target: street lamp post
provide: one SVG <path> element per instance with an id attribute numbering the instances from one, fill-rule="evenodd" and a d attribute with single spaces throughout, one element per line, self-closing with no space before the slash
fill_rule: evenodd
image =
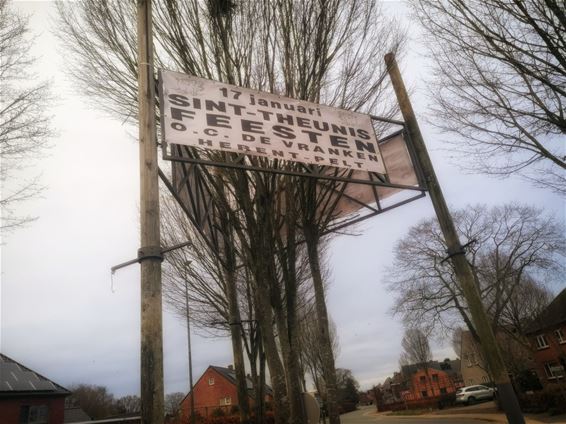
<path id="1" fill-rule="evenodd" d="M 194 393 L 193 391 L 192 358 L 191 341 L 190 324 L 189 296 L 188 291 L 188 281 L 185 280 L 185 296 L 186 318 L 187 329 L 188 351 L 188 356 L 189 378 L 189 393 L 191 394 L 190 399 L 190 423 L 195 424 Z"/>

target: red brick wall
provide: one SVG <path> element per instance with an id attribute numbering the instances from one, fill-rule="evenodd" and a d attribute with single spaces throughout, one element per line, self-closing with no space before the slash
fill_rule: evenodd
<path id="1" fill-rule="evenodd" d="M 456 391 L 454 383 L 447 373 L 441 370 L 429 368 L 426 372 L 424 369 L 418 370 L 411 378 L 412 399 L 423 399 L 422 391 L 427 391 L 427 397 L 431 397 L 440 396 L 442 388 L 446 389 L 446 394 L 452 393 Z M 435 374 L 437 376 L 437 380 L 432 378 Z M 421 381 L 421 377 L 424 377 L 424 382 Z"/>
<path id="2" fill-rule="evenodd" d="M 1 424 L 19 424 L 20 414 L 20 408 L 27 405 L 31 406 L 38 405 L 47 405 L 49 410 L 49 424 L 62 424 L 64 421 L 64 397 L 29 397 L 0 399 L 0 420 Z"/>
<path id="3" fill-rule="evenodd" d="M 534 351 L 534 358 L 537 368 L 537 373 L 541 382 L 545 384 L 553 383 L 557 381 L 564 382 L 565 378 L 557 379 L 548 379 L 544 369 L 544 364 L 547 362 L 556 362 L 560 365 L 560 358 L 566 358 L 566 343 L 560 344 L 555 336 L 554 331 L 560 328 L 565 339 L 566 337 L 566 324 L 562 324 L 561 326 L 557 326 L 537 333 L 531 336 L 531 340 Z M 549 346 L 540 350 L 537 345 L 537 338 L 540 334 L 544 334 Z"/>
<path id="4" fill-rule="evenodd" d="M 194 387 L 194 398 L 195 410 L 202 416 L 210 416 L 213 411 L 218 408 L 223 409 L 225 413 L 229 413 L 233 406 L 238 404 L 237 390 L 235 385 L 233 384 L 212 368 L 208 368 L 202 376 L 197 382 Z M 192 395 L 190 393 L 182 402 L 181 410 L 184 417 L 190 416 L 190 399 Z M 231 397 L 231 404 L 226 406 L 220 406 L 220 400 L 227 397 Z M 214 379 L 214 384 L 209 384 L 209 379 Z"/>

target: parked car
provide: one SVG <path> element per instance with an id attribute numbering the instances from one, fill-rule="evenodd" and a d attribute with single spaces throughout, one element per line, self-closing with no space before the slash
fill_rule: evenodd
<path id="1" fill-rule="evenodd" d="M 481 385 L 477 385 L 473 386 L 469 386 L 458 389 L 456 393 L 456 403 L 472 404 L 477 401 L 484 400 L 492 400 L 495 396 L 495 389 Z"/>

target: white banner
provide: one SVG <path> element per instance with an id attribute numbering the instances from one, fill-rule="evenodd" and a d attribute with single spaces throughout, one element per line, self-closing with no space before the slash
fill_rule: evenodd
<path id="1" fill-rule="evenodd" d="M 164 141 L 169 144 L 178 144 L 208 149 L 227 151 L 306 163 L 369 171 L 385 174 L 385 169 L 371 121 L 367 115 L 302 101 L 173 72 L 161 70 L 160 74 L 161 120 Z"/>

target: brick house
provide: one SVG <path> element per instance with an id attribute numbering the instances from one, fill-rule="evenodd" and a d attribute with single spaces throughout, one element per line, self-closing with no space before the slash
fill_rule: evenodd
<path id="1" fill-rule="evenodd" d="M 65 397 L 71 394 L 68 390 L 6 356 L 0 353 L 0 423 L 5 424 L 62 424 L 64 420 L 64 411 Z"/>
<path id="2" fill-rule="evenodd" d="M 536 371 L 540 381 L 544 385 L 548 385 L 560 382 L 564 384 L 566 375 L 566 289 L 563 289 L 556 297 L 539 315 L 529 327 L 527 333 L 534 349 L 534 360 L 536 364 Z"/>
<path id="3" fill-rule="evenodd" d="M 460 373 L 460 359 L 452 360 L 448 359 L 441 361 L 430 361 L 426 367 L 417 364 L 403 365 L 400 372 L 395 372 L 393 376 L 388 378 L 381 384 L 376 386 L 372 389 L 378 411 L 395 410 L 436 406 L 440 402 L 444 402 L 463 385 Z"/>
<path id="4" fill-rule="evenodd" d="M 192 392 L 188 393 L 181 403 L 181 410 L 182 422 L 186 421 L 190 415 L 191 395 L 192 397 L 194 392 L 194 402 L 195 412 L 199 415 L 205 417 L 209 417 L 218 410 L 227 415 L 229 415 L 235 411 L 239 403 L 237 392 L 235 371 L 232 366 L 226 368 L 211 365 L 205 371 L 195 384 Z M 247 377 L 248 399 L 249 404 L 253 409 L 254 401 L 251 379 Z M 266 385 L 265 394 L 265 401 L 272 401 L 273 398 L 271 388 Z"/>
<path id="5" fill-rule="evenodd" d="M 445 371 L 433 368 L 420 368 L 411 375 L 409 385 L 410 395 L 408 400 L 417 400 L 437 397 L 456 392 L 457 388 L 453 378 Z"/>

